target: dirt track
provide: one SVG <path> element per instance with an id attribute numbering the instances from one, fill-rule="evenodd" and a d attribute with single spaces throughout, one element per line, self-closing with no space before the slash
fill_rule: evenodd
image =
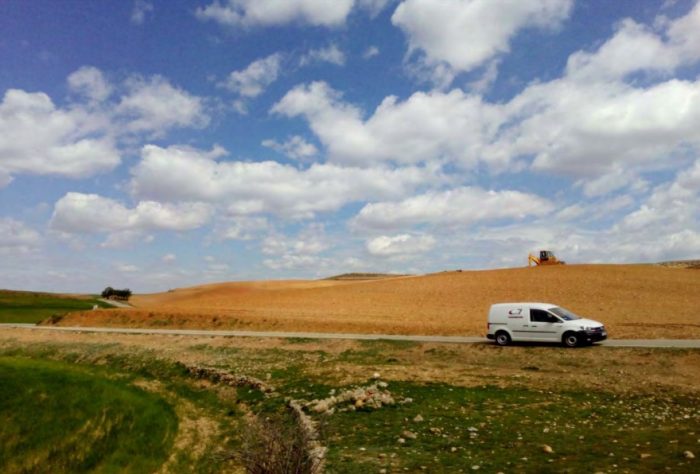
<path id="1" fill-rule="evenodd" d="M 648 265 L 568 265 L 562 266 L 483 271 L 447 272 L 423 276 L 357 282 L 335 281 L 281 281 L 215 284 L 150 295 L 136 295 L 130 302 L 137 308 L 132 310 L 98 310 L 69 315 L 60 324 L 68 326 L 116 326 L 232 329 L 443 335 L 484 335 L 487 309 L 492 303 L 507 301 L 545 301 L 566 307 L 582 315 L 605 322 L 612 338 L 700 338 L 700 271 Z"/>

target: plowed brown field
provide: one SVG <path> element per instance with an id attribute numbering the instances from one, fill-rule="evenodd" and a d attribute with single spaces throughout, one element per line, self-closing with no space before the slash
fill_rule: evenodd
<path id="1" fill-rule="evenodd" d="M 512 301 L 544 301 L 565 307 L 577 313 L 604 322 L 612 338 L 700 338 L 700 270 L 669 268 L 655 265 L 565 265 L 559 266 L 480 271 L 448 272 L 427 275 L 368 281 L 273 281 L 212 284 L 156 294 L 134 296 L 130 302 L 137 308 L 126 310 L 100 310 L 70 314 L 61 321 L 61 325 L 201 328 L 444 335 L 485 335 L 487 310 L 492 303 Z"/>

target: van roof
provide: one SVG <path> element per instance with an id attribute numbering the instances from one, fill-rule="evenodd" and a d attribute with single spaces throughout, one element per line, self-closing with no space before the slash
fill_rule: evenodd
<path id="1" fill-rule="evenodd" d="M 526 306 L 531 308 L 542 309 L 547 309 L 560 306 L 558 305 L 549 303 L 539 302 L 514 302 L 510 303 L 498 303 L 491 306 L 492 308 L 505 307 L 521 307 Z"/>

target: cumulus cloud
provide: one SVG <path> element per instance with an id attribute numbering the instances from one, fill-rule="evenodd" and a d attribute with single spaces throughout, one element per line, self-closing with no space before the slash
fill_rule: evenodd
<path id="1" fill-rule="evenodd" d="M 202 128 L 208 124 L 209 119 L 203 99 L 193 95 L 171 84 L 167 79 L 157 75 L 149 78 L 133 77 L 126 82 L 127 92 L 121 98 L 114 111 L 126 122 L 126 127 L 129 131 L 150 133 L 157 136 L 161 135 L 170 128 L 189 127 Z"/>
<path id="2" fill-rule="evenodd" d="M 194 229 L 202 226 L 210 219 L 210 208 L 206 204 L 198 203 L 190 203 L 168 204 L 152 201 L 141 201 L 133 208 L 128 208 L 118 201 L 93 194 L 88 194 L 69 192 L 56 202 L 50 224 L 52 229 L 67 233 L 109 233 L 131 231 L 138 232 L 164 230 L 182 231 Z"/>
<path id="3" fill-rule="evenodd" d="M 454 164 L 469 171 L 483 165 L 491 172 L 514 172 L 528 167 L 540 174 L 553 174 L 571 178 L 587 197 L 597 197 L 628 188 L 637 192 L 645 190 L 643 174 L 676 167 L 700 148 L 700 81 L 668 78 L 679 67 L 695 64 L 700 58 L 700 50 L 691 47 L 700 31 L 700 2 L 687 14 L 677 19 L 658 21 L 655 29 L 627 20 L 621 21 L 612 37 L 593 50 L 575 52 L 570 56 L 563 76 L 550 82 L 533 83 L 507 103 L 491 103 L 475 93 L 469 94 L 461 90 L 417 92 L 402 101 L 391 95 L 369 114 L 342 99 L 342 94 L 323 82 L 298 85 L 289 91 L 270 111 L 275 114 L 304 118 L 325 148 L 330 162 L 367 166 L 387 162 L 396 164 L 434 162 Z M 478 88 L 487 87 L 493 79 L 487 71 Z M 649 75 L 644 81 L 627 82 L 633 74 Z"/>
<path id="4" fill-rule="evenodd" d="M 303 137 L 296 135 L 291 137 L 290 137 L 284 142 L 280 142 L 271 139 L 267 139 L 262 142 L 262 145 L 266 147 L 274 150 L 291 158 L 299 160 L 307 160 L 313 158 L 318 154 L 318 150 L 315 145 L 306 141 Z"/>
<path id="5" fill-rule="evenodd" d="M 251 240 L 256 238 L 270 227 L 268 220 L 264 217 L 257 217 L 242 215 L 235 215 L 232 217 L 226 217 L 218 220 L 214 233 L 214 237 L 219 240 Z"/>
<path id="6" fill-rule="evenodd" d="M 396 8 L 391 21 L 407 35 L 410 52 L 422 52 L 421 63 L 432 69 L 441 82 L 449 83 L 455 72 L 473 70 L 498 55 L 509 51 L 511 39 L 521 30 L 528 27 L 541 28 L 557 27 L 571 12 L 574 0 L 521 0 L 514 2 L 507 0 L 444 0 L 437 2 L 430 0 L 405 0 Z"/>
<path id="7" fill-rule="evenodd" d="M 564 77 L 545 83 L 531 85 L 505 106 L 510 119 L 489 151 L 497 155 L 535 157 L 531 165 L 535 170 L 556 173 L 584 179 L 584 190 L 588 196 L 600 195 L 634 184 L 639 173 L 677 166 L 677 160 L 700 145 L 700 81 L 670 79 L 638 87 L 624 81 L 632 73 L 668 74 L 678 67 L 700 59 L 700 53 L 687 47 L 688 42 L 694 39 L 700 26 L 700 3 L 685 16 L 667 23 L 664 31 L 657 33 L 630 20 L 622 21 L 615 35 L 593 52 L 575 52 L 570 56 Z M 696 25 L 696 29 L 687 28 L 688 23 Z"/>
<path id="8" fill-rule="evenodd" d="M 322 0 L 286 0 L 281 2 L 277 0 L 217 0 L 204 7 L 199 7 L 196 11 L 197 18 L 204 21 L 214 21 L 222 25 L 236 27 L 270 26 L 294 23 L 331 27 L 343 25 L 354 4 L 354 0 L 336 0 L 332 1 Z"/>
<path id="9" fill-rule="evenodd" d="M 424 253 L 432 249 L 436 242 L 433 236 L 427 235 L 400 234 L 393 236 L 380 236 L 367 241 L 366 247 L 370 254 L 383 257 L 404 256 L 415 254 Z"/>
<path id="10" fill-rule="evenodd" d="M 579 51 L 570 56 L 567 63 L 566 73 L 569 78 L 581 81 L 606 81 L 623 79 L 636 72 L 655 73 L 661 75 L 668 75 L 681 65 L 694 62 L 700 59 L 700 50 L 697 46 L 700 42 L 700 2 L 689 13 L 673 21 L 663 17 L 656 20 L 662 27 L 660 31 L 630 19 L 623 20 L 617 26 L 615 34 L 595 51 Z"/>
<path id="11" fill-rule="evenodd" d="M 468 226 L 477 222 L 494 221 L 501 219 L 523 219 L 529 216 L 541 216 L 549 213 L 555 208 L 549 201 L 536 195 L 515 191 L 488 191 L 475 187 L 461 187 L 441 192 L 433 191 L 396 202 L 385 202 L 371 203 L 364 206 L 353 220 L 352 225 L 358 228 L 375 229 L 386 229 L 409 228 L 417 225 Z"/>
<path id="12" fill-rule="evenodd" d="M 5 252 L 9 251 L 16 252 L 26 252 L 33 248 L 37 247 L 40 243 L 41 237 L 39 233 L 22 222 L 11 218 L 0 218 L 0 252 Z"/>
<path id="13" fill-rule="evenodd" d="M 374 46 L 369 46 L 364 52 L 362 56 L 365 59 L 369 59 L 376 56 L 380 54 L 380 51 L 378 47 Z"/>
<path id="14" fill-rule="evenodd" d="M 112 94 L 113 88 L 100 70 L 91 66 L 84 66 L 69 75 L 67 80 L 69 87 L 73 92 L 82 95 L 90 100 L 97 102 L 102 102 Z"/>
<path id="15" fill-rule="evenodd" d="M 58 107 L 47 94 L 40 92 L 32 93 L 16 89 L 7 89 L 0 105 L 0 187 L 8 185 L 16 174 L 54 175 L 75 178 L 83 178 L 114 169 L 121 161 L 119 145 L 127 142 L 131 144 L 145 136 L 160 137 L 172 128 L 203 127 L 210 121 L 204 99 L 193 95 L 173 85 L 166 79 L 160 76 L 149 77 L 131 76 L 123 84 L 111 84 L 99 69 L 85 65 L 67 77 L 67 86 L 74 93 L 68 106 Z"/>
<path id="16" fill-rule="evenodd" d="M 240 214 L 272 213 L 284 217 L 309 217 L 316 213 L 334 211 L 351 202 L 364 201 L 368 199 L 387 199 L 403 197 L 417 188 L 442 179 L 429 169 L 413 167 L 395 169 L 380 168 L 364 169 L 343 167 L 327 164 L 313 164 L 307 169 L 302 170 L 275 162 L 216 161 L 224 151 L 216 149 L 210 152 L 184 147 L 175 146 L 164 148 L 148 144 L 142 151 L 142 159 L 132 170 L 131 189 L 133 194 L 141 198 L 163 201 L 200 201 L 216 203 L 227 207 L 229 212 Z"/>
<path id="17" fill-rule="evenodd" d="M 305 66 L 317 62 L 325 62 L 340 66 L 345 65 L 345 55 L 336 44 L 331 44 L 325 47 L 316 49 L 311 49 L 300 58 L 300 65 Z"/>
<path id="18" fill-rule="evenodd" d="M 137 25 L 141 25 L 145 22 L 147 15 L 153 12 L 154 8 L 153 4 L 147 1 L 143 0 L 135 0 L 134 3 L 130 20 L 132 24 Z"/>
<path id="19" fill-rule="evenodd" d="M 357 0 L 357 4 L 362 8 L 368 11 L 371 17 L 375 17 L 377 15 L 382 11 L 391 3 L 395 2 L 397 0 Z"/>
<path id="20" fill-rule="evenodd" d="M 274 233 L 267 236 L 262 242 L 262 252 L 267 255 L 311 255 L 321 253 L 330 247 L 325 236 L 325 230 L 323 225 L 319 223 L 313 223 L 300 231 L 296 236 L 292 236 Z"/>
<path id="21" fill-rule="evenodd" d="M 265 89 L 277 79 L 280 69 L 282 58 L 282 53 L 275 53 L 263 58 L 255 61 L 242 70 L 231 72 L 227 80 L 224 85 L 230 90 L 239 94 L 244 97 L 253 98 L 261 94 Z"/>
<path id="22" fill-rule="evenodd" d="M 398 163 L 417 163 L 438 160 L 459 162 L 468 167 L 477 163 L 483 147 L 497 131 L 501 115 L 500 106 L 485 104 L 479 96 L 467 94 L 460 90 L 454 90 L 448 93 L 436 91 L 415 93 L 403 102 L 392 96 L 385 98 L 370 117 L 364 120 L 360 109 L 343 101 L 340 94 L 323 81 L 294 87 L 272 108 L 271 112 L 291 117 L 302 116 L 309 122 L 309 126 L 328 150 L 330 160 L 348 164 L 368 164 L 386 161 Z"/>
<path id="23" fill-rule="evenodd" d="M 313 268 L 320 268 L 328 265 L 328 260 L 315 255 L 285 255 L 275 258 L 264 259 L 263 264 L 267 267 L 273 270 L 307 270 Z"/>
<path id="24" fill-rule="evenodd" d="M 49 97 L 43 93 L 30 93 L 20 90 L 10 89 L 5 94 L 0 107 L 0 184 L 8 184 L 13 174 L 59 175 L 74 178 L 81 178 L 111 170 L 119 164 L 121 159 L 113 140 L 101 125 L 101 117 L 93 115 L 81 108 L 57 108 Z"/>

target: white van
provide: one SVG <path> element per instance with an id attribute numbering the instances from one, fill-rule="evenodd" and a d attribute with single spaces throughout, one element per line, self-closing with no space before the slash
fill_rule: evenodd
<path id="1" fill-rule="evenodd" d="M 515 341 L 550 342 L 561 343 L 568 347 L 575 347 L 579 345 L 601 341 L 607 338 L 607 333 L 603 324 L 597 321 L 583 318 L 563 308 L 547 303 L 528 302 L 524 303 L 507 303 L 495 304 L 491 306 L 488 317 L 488 331 L 487 338 L 495 341 L 497 345 L 505 346 Z"/>

